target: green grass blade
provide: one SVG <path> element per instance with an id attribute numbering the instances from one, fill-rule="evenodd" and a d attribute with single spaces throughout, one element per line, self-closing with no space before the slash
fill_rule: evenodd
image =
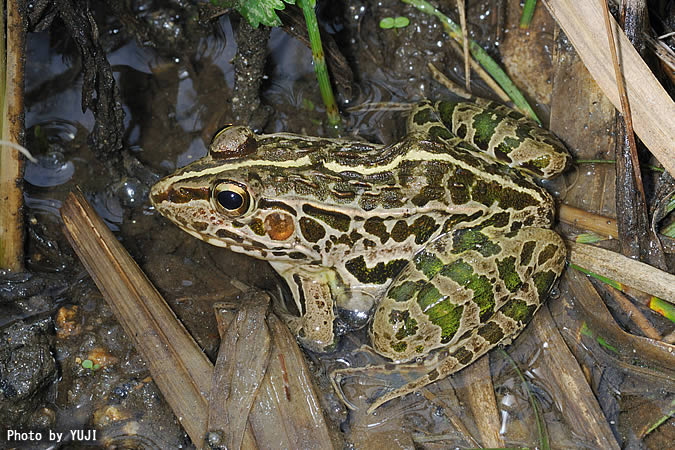
<path id="1" fill-rule="evenodd" d="M 526 113 L 540 124 L 542 124 L 525 98 L 499 65 L 491 58 L 487 52 L 474 41 L 470 39 L 469 46 L 470 52 L 473 56 L 495 80 L 507 94 L 517 108 Z M 413 6 L 421 11 L 436 17 L 441 21 L 446 30 L 452 38 L 461 43 L 462 39 L 461 30 L 459 26 L 428 2 L 424 0 L 401 0 L 402 2 Z"/>
<path id="2" fill-rule="evenodd" d="M 533 17 L 537 1 L 538 0 L 526 0 L 524 5 L 523 10 L 520 21 L 519 26 L 521 29 L 525 29 L 529 28 L 529 26 Z"/>
<path id="3" fill-rule="evenodd" d="M 336 130 L 341 127 L 341 120 L 333 93 L 323 51 L 316 15 L 314 10 L 315 0 L 298 0 L 298 4 L 302 9 L 306 21 L 311 47 L 315 70 L 322 98 L 325 105 L 329 125 Z"/>

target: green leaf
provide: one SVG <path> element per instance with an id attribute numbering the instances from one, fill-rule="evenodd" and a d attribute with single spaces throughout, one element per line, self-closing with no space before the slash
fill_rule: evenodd
<path id="1" fill-rule="evenodd" d="M 261 24 L 272 27 L 281 25 L 281 21 L 276 14 L 276 10 L 281 10 L 285 8 L 284 2 L 288 4 L 295 4 L 295 0 L 240 0 L 236 8 L 239 13 L 246 18 L 252 27 L 256 28 Z"/>
<path id="2" fill-rule="evenodd" d="M 391 17 L 386 17 L 382 19 L 381 20 L 379 24 L 380 28 L 385 29 L 390 29 L 394 27 L 395 18 Z"/>
<path id="3" fill-rule="evenodd" d="M 402 28 L 408 26 L 410 22 L 408 18 L 406 17 L 397 17 L 395 18 L 394 19 L 394 27 L 397 28 Z"/>
<path id="4" fill-rule="evenodd" d="M 94 365 L 92 361 L 88 359 L 87 359 L 83 361 L 82 362 L 81 364 L 83 368 L 88 369 L 92 369 Z"/>

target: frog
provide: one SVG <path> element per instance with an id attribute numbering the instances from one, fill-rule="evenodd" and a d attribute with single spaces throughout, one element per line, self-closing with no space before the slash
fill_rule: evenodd
<path id="1" fill-rule="evenodd" d="M 423 101 L 416 104 L 408 114 L 404 136 L 391 144 L 378 144 L 356 139 L 315 137 L 283 132 L 257 135 L 247 126 L 228 126 L 214 137 L 207 155 L 159 181 L 151 190 L 150 200 L 156 211 L 188 233 L 208 243 L 267 261 L 288 285 L 292 302 L 278 312 L 306 349 L 321 352 L 334 350 L 340 332 L 336 324 L 341 311 L 356 311 L 366 316 L 371 348 L 400 367 L 423 364 L 424 372 L 419 378 L 393 388 L 372 401 L 368 412 L 462 369 L 496 346 L 507 344 L 519 334 L 545 300 L 564 267 L 567 253 L 562 238 L 553 230 L 554 200 L 536 180 L 556 176 L 570 165 L 570 155 L 561 141 L 552 133 L 511 108 L 489 101 Z M 354 369 L 341 369 L 332 375 L 334 386 L 339 389 L 339 382 Z"/>

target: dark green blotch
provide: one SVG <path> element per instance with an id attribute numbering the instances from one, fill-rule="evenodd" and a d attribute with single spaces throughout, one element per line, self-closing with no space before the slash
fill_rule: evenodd
<path id="1" fill-rule="evenodd" d="M 398 302 L 404 302 L 413 298 L 416 293 L 425 283 L 424 281 L 420 280 L 416 282 L 410 281 L 406 281 L 402 284 L 393 286 L 388 290 L 387 297 L 392 299 Z"/>
<path id="2" fill-rule="evenodd" d="M 386 230 L 386 226 L 383 219 L 378 217 L 368 218 L 364 224 L 365 231 L 375 236 L 379 237 L 382 244 L 386 243 L 390 237 Z"/>
<path id="3" fill-rule="evenodd" d="M 479 315 L 482 322 L 488 320 L 494 313 L 495 303 L 492 282 L 484 275 L 475 274 L 472 266 L 461 259 L 457 260 L 444 266 L 440 272 L 442 276 L 448 277 L 462 286 L 473 291 L 473 301 L 479 305 L 480 310 Z"/>
<path id="4" fill-rule="evenodd" d="M 550 271 L 536 273 L 533 277 L 533 280 L 537 289 L 539 299 L 542 301 L 549 291 L 553 284 L 556 278 L 556 274 L 552 271 L 548 270 Z"/>
<path id="5" fill-rule="evenodd" d="M 481 203 L 488 207 L 493 205 L 497 201 L 501 207 L 510 207 L 516 210 L 521 210 L 529 206 L 537 206 L 538 202 L 534 197 L 524 192 L 517 191 L 511 188 L 506 187 L 494 181 L 477 180 L 471 191 L 472 198 L 476 201 Z"/>
<path id="6" fill-rule="evenodd" d="M 456 105 L 457 107 L 457 102 L 445 101 L 439 101 L 436 106 L 438 112 L 441 120 L 446 127 L 451 128 L 452 126 L 452 118 Z"/>
<path id="7" fill-rule="evenodd" d="M 338 212 L 321 209 L 305 203 L 302 208 L 305 213 L 322 221 L 332 227 L 340 231 L 344 232 L 348 231 L 351 219 L 348 215 Z"/>
<path id="8" fill-rule="evenodd" d="M 473 358 L 473 353 L 465 348 L 466 347 L 461 347 L 452 353 L 450 355 L 458 360 L 460 364 L 465 365 L 471 362 Z"/>
<path id="9" fill-rule="evenodd" d="M 198 222 L 200 221 L 192 223 L 192 226 L 195 231 L 202 232 L 206 230 L 209 226 L 209 224 L 205 222 Z"/>
<path id="10" fill-rule="evenodd" d="M 419 193 L 412 198 L 411 201 L 415 206 L 422 206 L 426 205 L 429 201 L 434 200 L 441 199 L 445 194 L 445 190 L 441 186 L 435 185 L 427 185 L 422 188 Z"/>
<path id="11" fill-rule="evenodd" d="M 490 321 L 479 328 L 477 334 L 492 344 L 495 344 L 502 340 L 504 336 L 504 334 L 500 326 L 494 322 Z"/>
<path id="12" fill-rule="evenodd" d="M 429 106 L 418 111 L 413 118 L 413 122 L 418 125 L 423 125 L 430 122 L 435 120 L 432 108 Z"/>
<path id="13" fill-rule="evenodd" d="M 324 227 L 313 219 L 306 217 L 302 217 L 299 221 L 301 232 L 304 238 L 308 241 L 313 243 L 317 242 L 324 237 L 326 233 Z"/>
<path id="14" fill-rule="evenodd" d="M 265 229 L 264 231 L 263 221 L 260 219 L 253 219 L 248 225 L 249 227 L 256 235 L 263 236 L 265 235 Z"/>
<path id="15" fill-rule="evenodd" d="M 410 262 L 402 259 L 393 260 L 386 263 L 378 262 L 373 268 L 368 268 L 363 255 L 345 262 L 345 268 L 358 280 L 363 283 L 376 284 L 383 284 L 388 280 L 393 278 Z"/>
<path id="16" fill-rule="evenodd" d="M 398 220 L 393 227 L 391 233 L 391 237 L 397 242 L 402 242 L 409 236 L 410 232 L 409 232 L 407 223 L 403 220 Z"/>
<path id="17" fill-rule="evenodd" d="M 433 254 L 423 249 L 413 256 L 413 261 L 416 268 L 421 271 L 425 275 L 428 280 L 432 279 L 443 267 L 443 262 L 437 257 Z"/>
<path id="18" fill-rule="evenodd" d="M 390 323 L 397 324 L 402 322 L 402 326 L 398 329 L 395 335 L 395 339 L 402 340 L 407 337 L 415 335 L 418 329 L 417 322 L 415 319 L 410 317 L 409 311 L 402 311 L 394 317 L 390 317 Z M 394 311 L 392 311 L 392 316 L 394 315 Z"/>
<path id="19" fill-rule="evenodd" d="M 470 200 L 470 190 L 475 181 L 475 176 L 470 171 L 460 168 L 456 168 L 449 178 L 448 181 L 447 187 L 450 193 L 453 203 L 458 205 L 466 203 Z"/>
<path id="20" fill-rule="evenodd" d="M 452 303 L 448 297 L 444 297 L 441 301 L 441 295 L 433 285 L 429 284 L 422 289 L 418 295 L 418 303 L 431 322 L 441 328 L 441 343 L 448 343 L 454 336 L 459 328 L 464 306 Z"/>
<path id="21" fill-rule="evenodd" d="M 457 224 L 464 222 L 470 222 L 475 220 L 483 214 L 479 211 L 470 216 L 463 214 L 455 214 L 445 221 L 442 231 L 444 233 L 451 231 L 455 228 Z"/>
<path id="22" fill-rule="evenodd" d="M 474 228 L 477 229 L 481 229 L 485 228 L 489 226 L 496 228 L 502 228 L 509 224 L 510 213 L 504 211 L 504 212 L 495 213 L 491 216 L 483 221 Z"/>
<path id="23" fill-rule="evenodd" d="M 538 260 L 538 264 L 541 265 L 553 258 L 553 257 L 558 250 L 558 246 L 554 244 L 549 244 L 539 253 Z"/>
<path id="24" fill-rule="evenodd" d="M 434 126 L 430 128 L 429 133 L 431 137 L 439 137 L 443 139 L 451 139 L 453 136 L 451 132 L 446 128 L 441 126 Z"/>
<path id="25" fill-rule="evenodd" d="M 463 123 L 461 123 L 457 128 L 455 131 L 456 135 L 462 139 L 465 139 L 468 129 L 467 125 Z"/>
<path id="26" fill-rule="evenodd" d="M 440 226 L 436 223 L 434 219 L 429 216 L 424 215 L 417 218 L 409 228 L 409 232 L 415 235 L 415 244 L 421 244 L 427 241 Z"/>
<path id="27" fill-rule="evenodd" d="M 477 147 L 483 150 L 487 150 L 490 140 L 494 134 L 496 128 L 499 123 L 499 119 L 495 120 L 493 112 L 486 111 L 473 116 L 473 127 L 475 131 L 473 142 Z"/>
<path id="28" fill-rule="evenodd" d="M 485 257 L 489 257 L 498 253 L 501 251 L 501 247 L 496 243 L 490 240 L 489 237 L 477 229 L 473 228 L 464 229 L 456 230 L 453 235 L 453 247 L 451 252 L 454 254 L 458 254 L 470 250 L 475 250 Z"/>
<path id="29" fill-rule="evenodd" d="M 536 241 L 526 241 L 523 245 L 520 256 L 520 266 L 528 265 L 531 260 L 533 252 L 536 246 Z"/>
<path id="30" fill-rule="evenodd" d="M 494 150 L 495 156 L 498 160 L 503 161 L 508 164 L 509 164 L 513 161 L 508 155 L 513 149 L 503 141 L 495 146 Z"/>
<path id="31" fill-rule="evenodd" d="M 400 353 L 404 352 L 407 348 L 407 344 L 405 341 L 401 341 L 394 344 L 391 347 L 393 351 Z"/>
<path id="32" fill-rule="evenodd" d="M 419 291 L 416 300 L 422 310 L 425 314 L 428 313 L 427 309 L 432 308 L 437 305 L 440 299 L 444 297 L 432 283 L 426 283 Z"/>
<path id="33" fill-rule="evenodd" d="M 294 208 L 287 204 L 279 201 L 270 200 L 263 198 L 258 202 L 258 208 L 263 209 L 280 209 L 289 213 L 294 216 L 297 216 L 297 212 Z"/>
<path id="34" fill-rule="evenodd" d="M 519 276 L 515 269 L 515 265 L 516 259 L 512 256 L 497 261 L 497 266 L 499 273 L 500 278 L 504 281 L 506 287 L 510 292 L 514 292 L 518 290 L 522 285 L 522 281 Z"/>
<path id="35" fill-rule="evenodd" d="M 530 320 L 537 308 L 537 305 L 528 305 L 524 300 L 513 298 L 501 307 L 500 312 L 520 323 L 526 323 Z"/>
<path id="36" fill-rule="evenodd" d="M 347 234 L 343 233 L 334 242 L 336 245 L 341 244 L 351 247 L 353 245 L 353 241 L 351 239 Z"/>

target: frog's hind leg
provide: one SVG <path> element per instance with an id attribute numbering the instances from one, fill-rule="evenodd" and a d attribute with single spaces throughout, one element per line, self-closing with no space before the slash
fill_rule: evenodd
<path id="1" fill-rule="evenodd" d="M 460 229 L 440 237 L 421 250 L 393 283 L 384 299 L 379 303 L 370 331 L 372 346 L 381 354 L 395 361 L 408 361 L 428 355 L 424 375 L 410 382 L 405 383 L 376 399 L 369 408 L 369 412 L 390 400 L 418 390 L 467 366 L 498 344 L 507 344 L 524 328 L 541 304 L 564 267 L 566 250 L 562 239 L 552 230 L 533 227 L 529 227 L 506 233 L 490 229 Z M 405 370 L 421 367 L 407 364 L 398 367 Z M 358 369 L 351 369 L 338 375 L 352 374 Z M 378 367 L 375 372 L 386 371 Z"/>
<path id="2" fill-rule="evenodd" d="M 478 100 L 474 102 L 438 101 L 435 106 L 441 121 L 452 133 L 498 160 L 505 162 L 509 166 L 525 170 L 539 177 L 548 178 L 555 176 L 564 171 L 571 162 L 571 157 L 564 145 L 554 134 L 543 128 L 539 124 L 508 107 L 485 100 Z"/>

